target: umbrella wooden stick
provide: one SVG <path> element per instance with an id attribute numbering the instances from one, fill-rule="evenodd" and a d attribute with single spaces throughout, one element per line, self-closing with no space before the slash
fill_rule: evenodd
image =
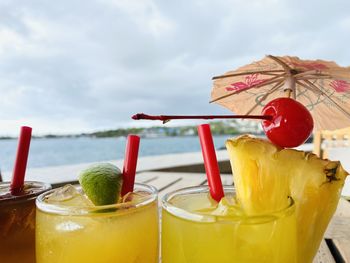
<path id="1" fill-rule="evenodd" d="M 302 82 L 298 80 L 297 79 L 296 83 L 308 90 L 312 90 L 311 91 L 316 93 L 318 94 L 322 94 L 319 90 L 309 86 Z"/>
<path id="2" fill-rule="evenodd" d="M 292 90 L 288 89 L 286 90 L 285 91 L 286 97 L 290 98 L 292 93 Z"/>
<path id="3" fill-rule="evenodd" d="M 142 113 L 138 113 L 134 115 L 133 114 L 132 119 L 137 120 L 159 120 L 164 122 L 162 123 L 165 123 L 171 120 L 178 119 L 230 119 L 238 119 L 236 118 L 245 119 L 252 119 L 271 120 L 273 116 L 267 115 L 149 115 Z"/>
<path id="4" fill-rule="evenodd" d="M 250 87 L 248 89 L 255 88 L 256 88 L 267 85 L 275 83 L 285 79 L 284 78 L 285 74 L 277 76 L 276 76 L 272 78 L 267 81 L 265 81 L 255 85 L 253 85 Z M 245 90 L 247 90 L 246 89 L 242 89 L 244 90 L 235 91 L 231 93 L 221 96 L 210 101 L 210 103 L 212 103 L 225 98 L 239 93 Z"/>
<path id="5" fill-rule="evenodd" d="M 321 75 L 323 76 L 319 75 L 318 76 L 316 75 L 307 75 L 299 77 L 298 77 L 295 79 L 302 80 L 310 80 L 325 79 L 335 79 L 335 78 L 331 76 Z"/>
<path id="6" fill-rule="evenodd" d="M 264 95 L 264 96 L 259 99 L 257 103 L 255 103 L 255 104 L 246 114 L 248 115 L 255 110 L 258 105 L 262 102 L 270 95 L 281 87 L 282 87 L 284 83 L 282 82 L 284 81 L 281 81 L 279 82 L 275 85 L 265 94 Z"/>
<path id="7" fill-rule="evenodd" d="M 225 78 L 229 77 L 240 76 L 244 75 L 259 74 L 274 75 L 274 72 L 277 73 L 285 72 L 282 70 L 269 70 L 267 71 L 252 71 L 236 73 L 222 75 L 216 76 L 213 77 L 212 80 Z"/>
<path id="8" fill-rule="evenodd" d="M 346 69 L 339 70 L 335 69 L 331 69 L 329 70 L 323 70 L 325 71 L 317 70 L 309 70 L 298 73 L 294 75 L 297 78 L 308 75 L 321 76 L 329 76 L 337 78 L 339 74 L 339 77 L 342 77 L 343 74 L 348 74 L 350 73 L 350 69 L 344 70 Z"/>
<path id="9" fill-rule="evenodd" d="M 350 82 L 350 79 L 348 78 L 333 76 L 329 76 L 323 75 L 325 76 L 306 76 L 298 78 L 296 79 L 301 80 L 315 80 L 319 79 L 332 80 L 340 80 L 348 82 Z"/>
<path id="10" fill-rule="evenodd" d="M 326 97 L 329 101 L 335 105 L 338 109 L 339 110 L 348 117 L 350 118 L 350 113 L 348 112 L 335 101 L 318 87 L 314 84 L 311 82 L 307 80 L 304 80 L 305 82 L 321 92 L 322 95 Z"/>
<path id="11" fill-rule="evenodd" d="M 305 71 L 295 74 L 294 77 L 299 78 L 305 76 L 313 75 L 318 76 L 330 76 L 330 74 L 323 72 L 322 72 L 319 70 L 307 70 L 309 71 Z"/>
<path id="12" fill-rule="evenodd" d="M 323 75 L 322 73 L 316 70 L 307 70 L 309 71 L 304 71 L 296 74 L 294 75 L 297 79 L 298 78 L 302 76 L 309 75 Z"/>
<path id="13" fill-rule="evenodd" d="M 287 95 L 288 98 L 292 97 L 291 96 L 291 94 L 294 100 L 296 97 L 296 80 L 293 75 L 290 75 L 286 77 L 284 90 Z"/>
<path id="14" fill-rule="evenodd" d="M 271 55 L 267 55 L 267 57 L 268 57 L 276 62 L 281 65 L 284 69 L 286 73 L 290 73 L 292 69 L 292 68 L 280 59 L 276 57 Z"/>
<path id="15" fill-rule="evenodd" d="M 334 76 L 323 74 L 307 74 L 303 75 L 295 76 L 296 79 L 320 79 L 333 78 L 337 78 Z"/>
<path id="16" fill-rule="evenodd" d="M 272 73 L 268 72 L 270 73 L 260 73 L 258 74 L 265 75 L 269 75 L 273 76 L 282 75 L 278 73 Z M 280 72 L 284 72 L 282 69 Z"/>

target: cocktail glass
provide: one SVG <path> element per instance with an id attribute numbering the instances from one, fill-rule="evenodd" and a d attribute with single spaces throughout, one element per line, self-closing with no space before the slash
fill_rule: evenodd
<path id="1" fill-rule="evenodd" d="M 158 217 L 157 190 L 151 186 L 136 183 L 132 194 L 128 196 L 126 202 L 103 206 L 92 206 L 81 192 L 78 186 L 68 186 L 62 193 L 53 190 L 38 197 L 37 202 L 36 241 L 37 263 L 97 263 L 121 262 L 126 263 L 156 263 L 159 259 L 158 238 L 159 234 Z"/>
<path id="2" fill-rule="evenodd" d="M 12 195 L 10 191 L 10 182 L 4 182 L 0 183 L 0 262 L 13 263 L 35 263 L 35 200 L 37 196 L 52 188 L 50 185 L 44 183 L 27 181 L 24 185 L 23 192 L 18 195 Z"/>
<path id="3" fill-rule="evenodd" d="M 225 186 L 224 189 L 226 201 L 218 206 L 216 202 L 209 197 L 209 188 L 204 186 L 181 189 L 167 194 L 162 201 L 162 263 L 182 263 L 186 262 L 197 263 L 215 262 L 226 263 L 231 262 L 248 263 L 296 263 L 296 223 L 294 202 L 290 198 L 290 204 L 285 209 L 258 216 L 246 216 L 235 200 L 235 192 L 233 186 Z"/>

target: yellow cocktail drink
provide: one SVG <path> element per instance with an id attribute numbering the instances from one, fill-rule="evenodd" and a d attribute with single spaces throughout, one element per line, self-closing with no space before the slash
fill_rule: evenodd
<path id="1" fill-rule="evenodd" d="M 231 262 L 244 263 L 296 263 L 296 224 L 294 203 L 290 199 L 290 205 L 283 210 L 270 213 L 268 215 L 246 216 L 235 200 L 234 188 L 230 187 L 224 187 L 225 196 L 219 204 L 210 198 L 207 187 L 194 187 L 180 190 L 170 193 L 164 197 L 162 213 L 162 263 L 197 263 L 214 262 L 227 263 Z"/>
<path id="2" fill-rule="evenodd" d="M 93 206 L 88 199 L 73 186 L 69 186 L 59 191 L 55 190 L 40 196 L 37 201 L 36 241 L 37 263 L 108 263 L 120 262 L 125 263 L 157 263 L 159 258 L 158 243 L 158 224 L 157 191 L 154 187 L 136 183 L 134 193 L 125 198 L 124 202 L 116 204 L 103 206 Z"/>

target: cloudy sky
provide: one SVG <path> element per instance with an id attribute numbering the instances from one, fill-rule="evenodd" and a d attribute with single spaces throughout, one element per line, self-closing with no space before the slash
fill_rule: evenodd
<path id="1" fill-rule="evenodd" d="M 297 55 L 303 58 L 334 60 L 344 66 L 350 65 L 349 45 L 350 41 L 350 0 L 323 1 L 253 0 L 177 0 L 62 0 L 58 1 L 36 0 L 0 0 L 0 135 L 16 135 L 20 125 L 32 125 L 36 134 L 57 133 L 74 133 L 130 126 L 149 125 L 149 122 L 134 122 L 129 119 L 131 115 L 138 112 L 153 114 L 181 114 L 230 113 L 214 104 L 208 104 L 211 88 L 211 77 L 261 58 L 266 54 L 285 55 Z"/>

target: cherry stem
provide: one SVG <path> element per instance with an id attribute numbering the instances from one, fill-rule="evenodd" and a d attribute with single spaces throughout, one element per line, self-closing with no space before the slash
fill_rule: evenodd
<path id="1" fill-rule="evenodd" d="M 273 116 L 269 115 L 148 115 L 143 113 L 139 113 L 132 116 L 132 119 L 137 120 L 159 120 L 164 122 L 165 123 L 173 119 L 255 119 L 268 120 L 272 120 Z"/>

